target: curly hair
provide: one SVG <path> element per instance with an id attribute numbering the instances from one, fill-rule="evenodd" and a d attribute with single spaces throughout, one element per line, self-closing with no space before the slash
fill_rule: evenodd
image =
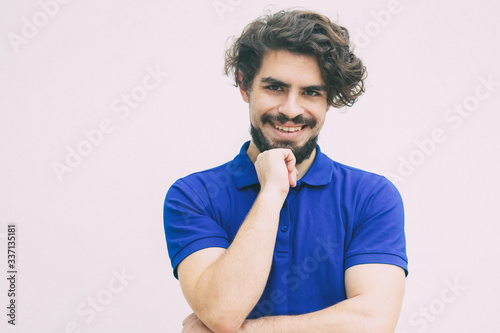
<path id="1" fill-rule="evenodd" d="M 321 75 L 327 90 L 327 100 L 328 104 L 335 107 L 352 106 L 360 95 L 365 91 L 364 81 L 366 77 L 366 69 L 361 60 L 354 55 L 350 48 L 349 34 L 347 29 L 332 22 L 326 16 L 311 11 L 294 10 L 290 11 L 280 11 L 274 14 L 266 15 L 260 17 L 246 26 L 240 37 L 235 39 L 231 47 L 226 50 L 224 72 L 235 80 L 235 86 L 240 86 L 245 89 L 251 87 L 254 78 L 260 68 L 263 57 L 268 50 L 284 50 L 294 53 L 315 56 L 321 71 Z"/>

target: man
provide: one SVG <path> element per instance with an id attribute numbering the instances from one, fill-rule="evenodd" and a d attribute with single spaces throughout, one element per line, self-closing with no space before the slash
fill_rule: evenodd
<path id="1" fill-rule="evenodd" d="M 329 108 L 352 105 L 364 90 L 365 67 L 350 50 L 347 30 L 333 23 L 323 15 L 305 11 L 283 11 L 258 19 L 247 26 L 226 54 L 226 73 L 233 75 L 244 101 L 250 105 L 251 141 L 246 143 L 234 160 L 216 168 L 193 174 L 177 181 L 170 189 L 166 198 L 164 212 L 166 238 L 174 272 L 193 313 L 183 321 L 184 332 L 393 332 L 399 316 L 407 271 L 402 201 L 396 188 L 383 177 L 334 162 L 321 152 L 316 142 Z"/>

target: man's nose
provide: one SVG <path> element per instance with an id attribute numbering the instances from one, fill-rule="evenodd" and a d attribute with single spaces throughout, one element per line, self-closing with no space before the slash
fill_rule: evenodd
<path id="1" fill-rule="evenodd" d="M 286 99 L 282 105 L 279 111 L 285 115 L 289 118 L 292 119 L 304 113 L 304 110 L 300 102 L 300 98 L 293 94 L 289 94 Z"/>

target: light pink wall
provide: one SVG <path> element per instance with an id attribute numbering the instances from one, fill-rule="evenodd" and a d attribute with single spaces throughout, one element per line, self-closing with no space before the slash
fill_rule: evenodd
<path id="1" fill-rule="evenodd" d="M 238 34 L 246 23 L 268 10 L 299 6 L 321 11 L 348 28 L 369 73 L 366 93 L 350 110 L 331 110 L 319 141 L 324 152 L 337 161 L 388 176 L 395 182 L 404 198 L 410 272 L 398 332 L 492 332 L 497 326 L 497 311 L 499 307 L 498 218 L 494 211 L 499 202 L 499 120 L 500 88 L 498 3 L 490 1 L 391 1 L 273 1 L 214 0 L 200 1 L 39 1 L 3 2 L 0 14 L 0 130 L 0 267 L 6 267 L 7 224 L 17 223 L 18 295 L 17 328 L 7 324 L 3 308 L 0 326 L 12 332 L 180 332 L 182 319 L 191 313 L 172 274 L 163 233 L 162 208 L 165 191 L 179 177 L 226 162 L 234 157 L 243 141 L 249 139 L 247 105 L 242 102 L 238 92 L 222 74 L 223 54 L 228 36 Z M 7 280 L 0 278 L 0 304 L 7 304 Z"/>

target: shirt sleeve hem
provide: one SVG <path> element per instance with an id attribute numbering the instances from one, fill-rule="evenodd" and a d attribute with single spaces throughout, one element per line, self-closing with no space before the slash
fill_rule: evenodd
<path id="1" fill-rule="evenodd" d="M 215 247 L 226 248 L 226 250 L 229 246 L 228 240 L 223 237 L 214 236 L 216 237 L 208 237 L 199 239 L 192 242 L 187 245 L 179 251 L 172 261 L 172 265 L 175 278 L 178 279 L 177 270 L 179 263 L 191 254 L 197 251 L 201 250 L 205 248 Z"/>
<path id="2" fill-rule="evenodd" d="M 389 264 L 401 267 L 405 272 L 405 276 L 408 276 L 408 272 L 407 261 L 398 255 L 393 254 L 379 253 L 369 253 L 365 254 L 361 254 L 355 255 L 345 259 L 344 266 L 344 271 L 353 266 L 363 264 Z"/>

